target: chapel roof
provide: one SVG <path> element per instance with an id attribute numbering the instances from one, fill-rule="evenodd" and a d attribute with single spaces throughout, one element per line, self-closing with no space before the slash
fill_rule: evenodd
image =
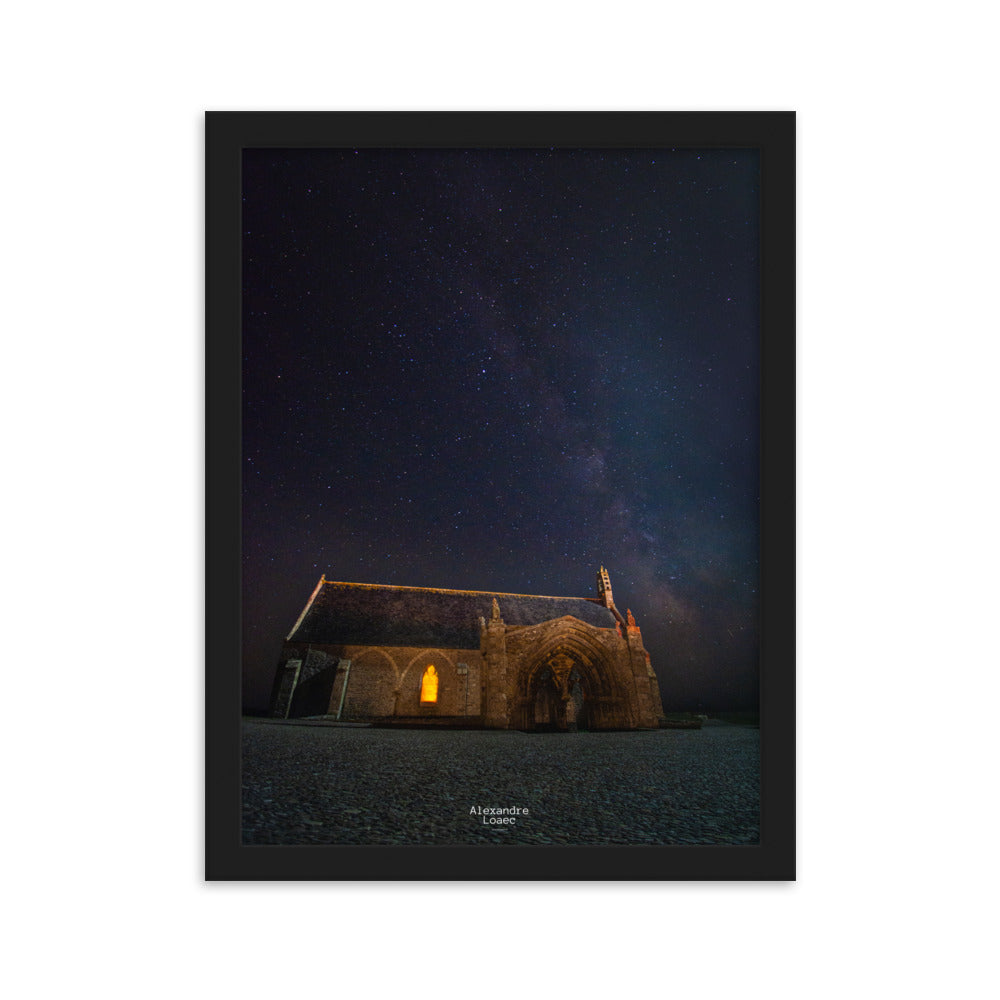
<path id="1" fill-rule="evenodd" d="M 323 577 L 289 636 L 289 641 L 323 644 L 409 646 L 469 649 L 478 649 L 480 641 L 479 617 L 490 619 L 494 597 L 498 602 L 501 618 L 510 626 L 536 625 L 568 614 L 596 627 L 613 628 L 616 622 L 615 615 L 596 598 L 559 597 L 326 581 Z"/>

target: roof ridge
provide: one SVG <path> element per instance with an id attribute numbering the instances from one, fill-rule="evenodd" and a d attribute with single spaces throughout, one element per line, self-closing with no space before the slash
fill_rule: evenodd
<path id="1" fill-rule="evenodd" d="M 387 589 L 421 591 L 441 593 L 470 594 L 499 597 L 503 596 L 535 598 L 558 600 L 574 600 L 599 601 L 596 597 L 578 597 L 562 595 L 544 595 L 517 593 L 488 590 L 484 591 L 447 588 L 417 587 L 405 585 L 377 584 L 373 583 L 359 583 L 344 581 L 332 581 L 324 578 L 321 582 L 325 585 L 379 589 Z"/>

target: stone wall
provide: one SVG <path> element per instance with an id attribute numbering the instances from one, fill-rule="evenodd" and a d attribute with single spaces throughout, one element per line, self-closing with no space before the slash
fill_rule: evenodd
<path id="1" fill-rule="evenodd" d="M 479 716 L 481 708 L 482 662 L 479 650 L 446 649 L 382 646 L 312 646 L 307 648 L 289 643 L 284 651 L 275 686 L 276 694 L 285 663 L 297 659 L 303 660 L 303 676 L 306 660 L 313 664 L 306 680 L 301 679 L 291 699 L 289 717 L 340 714 L 341 720 L 360 720 L 390 716 Z M 439 680 L 436 703 L 420 703 L 420 688 L 424 672 L 429 665 L 435 666 Z M 338 666 L 350 660 L 350 668 L 342 670 L 338 681 Z"/>
<path id="2" fill-rule="evenodd" d="M 541 718 L 559 719 L 560 727 L 577 723 L 595 729 L 629 729 L 656 726 L 662 711 L 657 683 L 637 628 L 597 628 L 569 615 L 533 626 L 508 626 L 498 617 L 482 623 L 481 649 L 287 644 L 275 678 L 274 714 L 296 717 L 327 715 L 346 721 L 390 717 L 469 717 L 470 724 L 496 728 L 533 728 Z M 421 682 L 429 665 L 434 665 L 438 681 L 436 702 L 420 703 Z M 565 678 L 553 680 L 553 668 Z"/>

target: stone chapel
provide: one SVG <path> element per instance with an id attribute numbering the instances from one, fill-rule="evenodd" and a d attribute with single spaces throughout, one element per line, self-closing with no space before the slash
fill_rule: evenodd
<path id="1" fill-rule="evenodd" d="M 281 718 L 321 716 L 386 725 L 530 730 L 621 729 L 656 728 L 663 713 L 657 680 L 631 610 L 624 619 L 615 606 L 608 572 L 602 566 L 597 575 L 597 597 L 561 597 L 335 582 L 321 578 L 285 642 L 272 690 L 272 715 Z"/>

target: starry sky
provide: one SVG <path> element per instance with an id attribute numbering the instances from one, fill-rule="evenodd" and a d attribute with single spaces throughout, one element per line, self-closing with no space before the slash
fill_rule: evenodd
<path id="1" fill-rule="evenodd" d="M 248 149 L 243 161 L 243 657 L 245 710 L 264 710 L 282 645 L 322 573 L 332 580 L 551 595 L 596 596 L 596 570 L 607 566 L 619 611 L 633 610 L 658 677 L 665 709 L 753 709 L 757 703 L 758 657 L 759 156 L 754 149 L 556 149 Z"/>

